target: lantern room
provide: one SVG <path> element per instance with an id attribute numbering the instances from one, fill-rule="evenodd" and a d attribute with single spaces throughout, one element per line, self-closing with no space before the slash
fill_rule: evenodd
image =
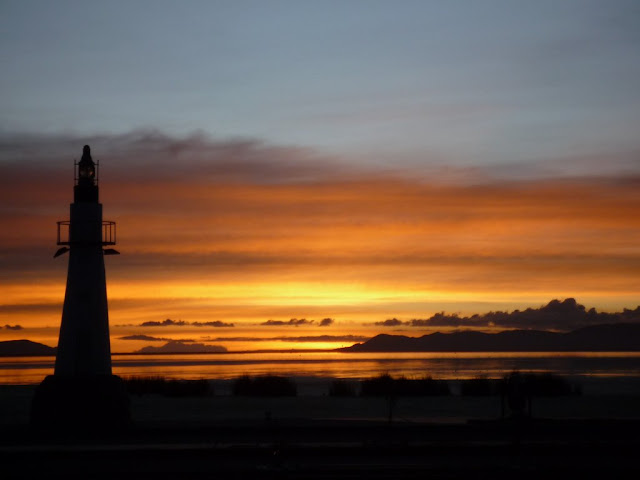
<path id="1" fill-rule="evenodd" d="M 82 203 L 88 202 L 91 203 L 98 203 L 98 181 L 99 163 L 94 163 L 92 159 L 89 145 L 83 146 L 83 154 L 81 160 L 75 163 L 75 174 L 74 201 Z"/>

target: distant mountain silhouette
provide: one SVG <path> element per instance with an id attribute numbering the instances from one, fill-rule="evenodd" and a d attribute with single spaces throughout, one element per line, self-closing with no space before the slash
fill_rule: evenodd
<path id="1" fill-rule="evenodd" d="M 134 353 L 147 354 L 157 354 L 164 353 L 168 354 L 179 353 L 223 353 L 227 352 L 227 348 L 216 345 L 207 345 L 200 343 L 187 343 L 172 340 L 159 347 L 150 346 L 144 347 Z"/>
<path id="2" fill-rule="evenodd" d="M 10 341 L 4 341 L 0 342 L 0 356 L 44 356 L 55 355 L 57 349 L 43 344 L 26 340 L 12 340 Z"/>
<path id="3" fill-rule="evenodd" d="M 363 343 L 340 349 L 346 352 L 443 352 L 460 351 L 469 352 L 492 351 L 516 352 L 521 351 L 640 351 L 640 323 L 620 323 L 618 324 L 607 324 L 584 327 L 567 333 L 560 333 L 536 330 L 511 330 L 493 334 L 474 331 L 461 331 L 449 333 L 438 332 L 420 337 L 381 334 Z"/>

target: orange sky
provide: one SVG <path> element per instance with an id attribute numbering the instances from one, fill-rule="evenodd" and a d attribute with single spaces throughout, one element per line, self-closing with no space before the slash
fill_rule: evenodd
<path id="1" fill-rule="evenodd" d="M 113 351 L 131 351 L 151 343 L 118 339 L 125 335 L 143 334 L 166 338 L 205 341 L 235 350 L 250 348 L 308 348 L 340 346 L 354 343 L 346 340 L 303 342 L 236 340 L 260 337 L 371 336 L 384 330 L 373 323 L 393 317 L 401 319 L 426 318 L 439 310 L 466 314 L 540 306 L 554 298 L 574 297 L 584 305 L 609 312 L 637 306 L 640 294 L 640 190 L 637 176 L 534 178 L 510 180 L 473 177 L 452 183 L 436 176 L 339 168 L 309 152 L 241 145 L 198 153 L 213 159 L 209 164 L 194 154 L 127 152 L 91 150 L 101 162 L 101 196 L 105 219 L 118 221 L 118 256 L 106 258 Z M 37 157 L 35 162 L 4 163 L 1 187 L 0 325 L 21 325 L 23 330 L 0 328 L 0 340 L 26 338 L 56 345 L 66 274 L 66 256 L 54 260 L 56 220 L 67 219 L 73 184 L 73 157 L 82 146 L 63 154 Z M 190 323 L 220 321 L 234 327 L 139 327 L 142 322 L 168 319 Z M 285 322 L 292 318 L 309 320 L 304 325 L 260 326 L 269 319 Z M 405 327 L 403 334 L 422 335 L 426 330 Z M 330 325 L 319 326 L 323 317 L 335 320 Z"/>

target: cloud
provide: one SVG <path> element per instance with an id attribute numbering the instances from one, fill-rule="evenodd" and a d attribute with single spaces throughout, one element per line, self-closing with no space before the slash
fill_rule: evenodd
<path id="1" fill-rule="evenodd" d="M 159 321 L 149 321 L 141 323 L 139 326 L 144 327 L 155 327 L 162 326 L 160 327 L 175 326 L 181 326 L 190 325 L 186 322 L 181 320 L 176 321 L 169 319 L 167 319 L 161 322 Z"/>
<path id="2" fill-rule="evenodd" d="M 357 335 L 321 335 L 317 336 L 280 337 L 276 337 L 273 339 L 285 342 L 298 342 L 302 343 L 311 342 L 356 342 L 367 341 L 363 339 L 369 339 L 370 337 L 363 336 Z"/>
<path id="3" fill-rule="evenodd" d="M 374 324 L 378 326 L 390 327 L 394 327 L 404 325 L 407 323 L 400 320 L 396 318 L 391 318 L 393 319 L 389 319 L 382 321 L 375 322 Z"/>
<path id="4" fill-rule="evenodd" d="M 228 323 L 220 321 L 200 322 L 187 322 L 180 320 L 176 321 L 169 319 L 167 319 L 161 322 L 157 321 L 149 321 L 141 323 L 139 326 L 143 327 L 147 327 L 190 326 L 202 327 L 207 326 L 219 328 L 234 327 L 234 323 Z"/>
<path id="5" fill-rule="evenodd" d="M 260 323 L 260 325 L 267 326 L 292 326 L 311 325 L 315 323 L 315 320 L 308 320 L 304 318 L 299 319 L 297 318 L 292 318 L 288 321 L 272 320 L 267 320 L 266 322 Z M 319 321 L 316 325 L 320 327 L 324 327 L 332 325 L 335 321 L 334 319 L 327 317 Z"/>
<path id="6" fill-rule="evenodd" d="M 191 322 L 190 325 L 199 327 L 204 326 L 210 326 L 219 328 L 234 327 L 234 323 L 227 323 L 220 321 L 211 321 L 209 322 Z"/>
<path id="7" fill-rule="evenodd" d="M 3 327 L 9 330 L 21 330 L 24 328 L 20 325 L 16 324 L 17 325 L 11 325 L 7 324 Z"/>
<path id="8" fill-rule="evenodd" d="M 156 337 L 147 335 L 139 334 L 134 335 L 130 335 L 126 336 L 118 337 L 118 339 L 123 340 L 128 340 L 151 341 L 162 341 L 169 342 L 173 341 L 190 342 L 194 342 L 194 339 L 185 339 L 175 340 L 170 338 L 160 337 Z"/>
<path id="9" fill-rule="evenodd" d="M 136 351 L 136 353 L 216 353 L 224 353 L 228 351 L 224 346 L 211 345 L 207 345 L 200 343 L 184 343 L 181 341 L 170 341 L 160 347 L 148 346 Z"/>
<path id="10" fill-rule="evenodd" d="M 296 343 L 329 342 L 362 342 L 371 338 L 369 336 L 353 335 L 319 335 L 317 336 L 287 336 L 265 337 L 201 337 L 201 340 L 205 341 L 224 342 L 267 342 L 276 341 Z"/>
<path id="11" fill-rule="evenodd" d="M 7 168 L 0 184 L 8 185 L 26 175 L 31 180 L 51 187 L 68 179 L 69 161 L 80 158 L 83 144 L 90 145 L 94 160 L 108 159 L 108 169 L 99 173 L 107 175 L 112 184 L 140 184 L 142 193 L 146 192 L 145 184 L 156 182 L 203 184 L 219 182 L 271 184 L 306 181 L 338 176 L 347 169 L 338 161 L 309 148 L 272 145 L 258 139 L 220 139 L 196 133 L 180 137 L 169 135 L 154 129 L 138 129 L 124 134 L 75 136 L 69 135 L 0 134 L 0 163 L 4 163 Z"/>
<path id="12" fill-rule="evenodd" d="M 287 321 L 271 320 L 267 320 L 266 322 L 260 323 L 260 325 L 267 326 L 295 326 L 297 327 L 301 325 L 309 325 L 314 323 L 314 320 L 308 320 L 304 318 L 299 319 L 293 318 Z"/>
<path id="13" fill-rule="evenodd" d="M 454 314 L 438 313 L 426 319 L 414 319 L 401 323 L 412 327 L 425 328 L 445 327 L 462 328 L 493 328 L 516 329 L 532 329 L 562 331 L 570 331 L 585 326 L 609 323 L 628 322 L 640 322 L 640 306 L 633 310 L 625 309 L 621 312 L 615 313 L 597 312 L 595 308 L 587 309 L 572 298 L 568 298 L 562 301 L 555 299 L 540 308 L 529 308 L 523 311 L 515 310 L 511 313 L 499 311 L 473 315 L 467 317 Z"/>

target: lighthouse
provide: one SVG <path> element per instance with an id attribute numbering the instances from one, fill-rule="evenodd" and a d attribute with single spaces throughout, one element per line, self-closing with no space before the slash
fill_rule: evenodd
<path id="1" fill-rule="evenodd" d="M 62 246 L 56 253 L 57 257 L 69 250 L 69 258 L 66 288 L 54 375 L 64 377 L 95 375 L 111 375 L 111 364 L 106 283 L 104 254 L 116 251 L 112 249 L 102 250 L 105 245 L 114 245 L 116 240 L 115 222 L 102 221 L 102 206 L 99 202 L 99 192 L 97 166 L 92 159 L 89 146 L 85 145 L 80 162 L 76 164 L 76 170 L 74 192 L 74 201 L 70 206 L 70 221 L 58 222 L 57 244 Z"/>
<path id="2" fill-rule="evenodd" d="M 59 248 L 53 257 L 59 257 L 68 252 L 68 268 L 65 294 L 54 373 L 46 378 L 36 391 L 32 405 L 32 423 L 39 426 L 57 426 L 87 428 L 97 424 L 111 428 L 127 424 L 129 419 L 128 398 L 123 383 L 119 377 L 112 375 L 105 265 L 104 256 L 118 253 L 112 246 L 116 244 L 116 222 L 103 220 L 98 181 L 99 165 L 93 161 L 89 145 L 84 145 L 81 161 L 75 163 L 75 176 L 73 194 L 73 202 L 70 206 L 70 220 L 58 222 L 57 243 Z"/>

